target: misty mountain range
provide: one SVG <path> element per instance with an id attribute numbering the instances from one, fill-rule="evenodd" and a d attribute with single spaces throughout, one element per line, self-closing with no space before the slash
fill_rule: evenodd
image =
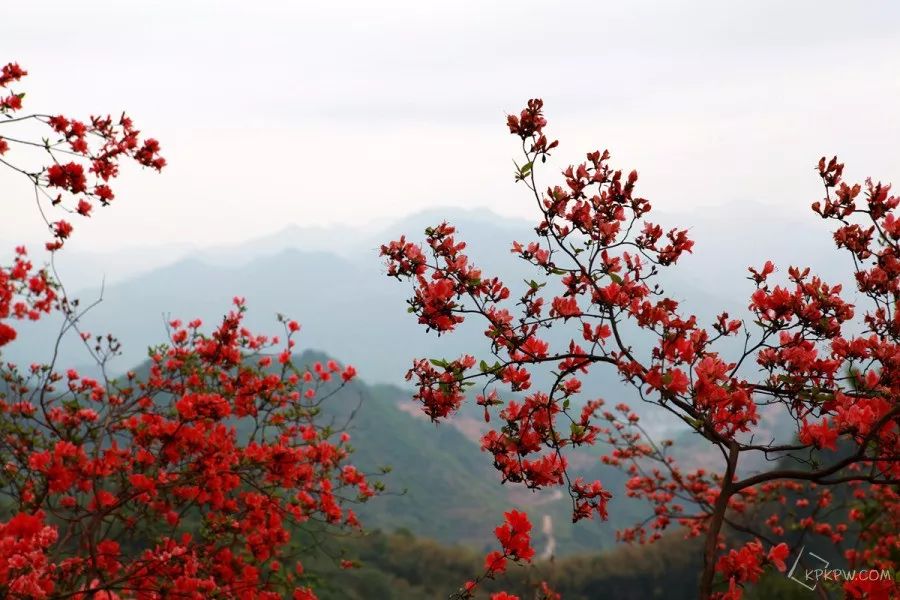
<path id="1" fill-rule="evenodd" d="M 269 236 L 234 245 L 200 249 L 178 246 L 87 255 L 63 251 L 57 258 L 58 271 L 68 290 L 87 304 L 99 298 L 103 279 L 102 302 L 85 315 L 83 328 L 95 334 L 113 333 L 123 344 L 123 353 L 110 364 L 112 372 L 123 372 L 145 359 L 147 347 L 164 341 L 166 320 L 200 318 L 211 327 L 229 310 L 233 296 L 245 296 L 249 308 L 247 325 L 259 333 L 279 333 L 274 315 L 282 313 L 301 322 L 299 349 L 318 349 L 356 367 L 367 382 L 401 384 L 413 358 L 454 358 L 466 352 L 487 359 L 483 324 L 469 318 L 454 334 L 439 336 L 426 332 L 406 310 L 410 286 L 387 278 L 378 246 L 405 233 L 410 240 L 422 240 L 424 228 L 446 220 L 455 225 L 472 261 L 487 275 L 499 274 L 515 296 L 539 273 L 509 252 L 512 241 L 534 239 L 533 224 L 525 220 L 502 218 L 488 211 L 444 210 L 418 213 L 374 232 L 333 229 L 289 227 Z M 765 205 L 746 203 L 680 215 L 650 213 L 661 225 L 687 227 L 696 243 L 694 252 L 673 268 L 663 269 L 659 279 L 666 291 L 707 324 L 721 311 L 743 316 L 754 285 L 746 279 L 746 268 L 773 258 L 783 273 L 789 264 L 808 264 L 832 282 L 846 278 L 848 259 L 835 250 L 828 232 L 814 216 L 798 222 L 767 220 Z M 59 320 L 49 319 L 35 324 L 23 324 L 20 340 L 4 349 L 4 359 L 27 363 L 45 359 L 59 329 Z M 613 371 L 600 368 L 585 381 L 586 394 L 599 395 L 612 404 L 636 399 Z M 70 335 L 61 346 L 60 364 L 90 369 L 90 359 L 76 337 Z M 651 429 L 665 431 L 674 424 L 658 411 L 646 412 L 637 409 Z M 552 345 L 568 343 L 567 331 L 557 327 L 542 334 Z M 726 356 L 739 348 L 724 346 Z"/>
<path id="2" fill-rule="evenodd" d="M 237 245 L 198 249 L 175 245 L 164 248 L 135 249 L 98 254 L 61 253 L 57 259 L 58 270 L 69 291 L 86 303 L 98 298 L 104 277 L 103 301 L 85 319 L 87 329 L 95 333 L 112 332 L 124 342 L 124 353 L 116 366 L 126 370 L 145 356 L 146 345 L 164 340 L 164 317 L 203 318 L 207 324 L 216 322 L 229 307 L 232 296 L 247 297 L 250 326 L 262 331 L 274 331 L 274 315 L 281 312 L 301 321 L 303 328 L 299 343 L 305 347 L 321 349 L 356 365 L 368 381 L 399 383 L 414 356 L 454 356 L 486 347 L 479 324 L 439 339 L 419 326 L 405 310 L 409 287 L 385 277 L 385 267 L 377 252 L 380 245 L 405 233 L 410 240 L 422 240 L 424 227 L 446 220 L 457 227 L 459 237 L 468 243 L 467 254 L 487 275 L 500 274 L 515 294 L 536 272 L 509 252 L 512 241 L 533 239 L 533 222 L 504 218 L 490 213 L 447 209 L 416 214 L 373 233 L 335 229 L 289 227 L 271 235 Z M 803 222 L 767 221 L 765 205 L 741 204 L 685 215 L 659 215 L 659 223 L 687 227 L 696 243 L 694 253 L 659 277 L 667 291 L 706 322 L 723 310 L 742 315 L 753 287 L 746 279 L 746 268 L 772 258 L 783 272 L 789 264 L 808 264 L 830 281 L 847 279 L 849 259 L 835 250 L 829 234 L 813 216 Z M 17 360 L 34 361 L 54 334 L 54 328 L 43 323 L 4 353 Z M 82 350 L 67 347 L 62 356 L 65 363 L 85 363 Z"/>
<path id="3" fill-rule="evenodd" d="M 385 478 L 391 491 L 409 490 L 405 495 L 375 501 L 361 511 L 372 527 L 401 528 L 446 542 L 477 546 L 491 541 L 483 536 L 502 509 L 512 503 L 529 509 L 540 519 L 536 539 L 545 550 L 560 554 L 611 546 L 615 528 L 635 522 L 645 509 L 618 495 L 610 505 L 611 523 L 587 527 L 572 527 L 567 516 L 571 507 L 565 494 L 546 492 L 537 495 L 509 486 L 499 487 L 488 457 L 479 451 L 478 439 L 485 426 L 477 410 L 463 410 L 448 428 L 429 424 L 411 398 L 404 376 L 414 357 L 456 357 L 463 353 L 483 354 L 487 344 L 481 323 L 467 322 L 451 335 L 428 334 L 405 309 L 409 286 L 387 278 L 378 246 L 405 233 L 410 240 L 421 240 L 425 227 L 446 220 L 455 225 L 472 261 L 488 275 L 499 274 L 514 292 L 536 273 L 509 252 L 512 241 L 533 239 L 533 224 L 486 213 L 447 210 L 417 214 L 374 233 L 291 227 L 248 243 L 197 250 L 184 246 L 96 255 L 61 254 L 56 265 L 64 282 L 85 304 L 101 296 L 98 281 L 107 276 L 100 304 L 85 316 L 84 328 L 96 334 L 112 332 L 123 342 L 123 353 L 110 365 L 113 372 L 129 370 L 145 360 L 147 347 L 165 341 L 165 321 L 172 318 L 201 318 L 212 327 L 230 307 L 232 296 L 245 296 L 249 309 L 246 324 L 256 332 L 278 333 L 275 315 L 280 312 L 302 322 L 298 350 L 318 350 L 357 367 L 362 380 L 352 390 L 367 399 L 354 425 L 359 460 L 372 469 L 388 463 L 395 470 Z M 706 323 L 723 310 L 742 315 L 752 288 L 744 269 L 772 257 L 781 268 L 811 257 L 813 267 L 827 279 L 838 280 L 847 269 L 825 231 L 817 229 L 816 221 L 767 223 L 764 206 L 748 204 L 693 217 L 663 215 L 659 222 L 689 226 L 697 245 L 694 254 L 659 277 L 665 289 Z M 49 320 L 23 325 L 20 340 L 4 348 L 4 359 L 26 363 L 46 359 L 60 323 Z M 586 395 L 603 397 L 609 404 L 637 400 L 612 371 L 604 370 L 585 381 Z M 678 437 L 681 453 L 699 461 L 696 436 L 666 420 L 667 415 L 637 407 L 651 430 Z M 599 464 L 594 451 L 572 462 L 588 477 L 599 477 L 609 489 L 621 489 L 624 475 Z M 59 366 L 74 365 L 91 372 L 84 349 L 72 335 L 62 345 Z M 541 335 L 553 343 L 565 343 L 567 333 L 558 327 Z M 774 424 L 772 436 L 791 435 Z M 430 518 L 431 512 L 453 516 L 451 520 Z"/>

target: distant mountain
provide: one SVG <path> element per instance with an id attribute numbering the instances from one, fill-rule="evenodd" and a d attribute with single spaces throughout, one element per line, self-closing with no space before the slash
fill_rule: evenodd
<path id="1" fill-rule="evenodd" d="M 232 296 L 245 296 L 250 309 L 246 323 L 256 331 L 277 333 L 274 315 L 281 312 L 301 321 L 300 349 L 321 349 L 357 367 L 364 382 L 350 387 L 335 401 L 350 406 L 360 395 L 366 399 L 354 426 L 358 457 L 372 468 L 386 463 L 395 469 L 387 479 L 393 492 L 408 488 L 408 495 L 372 501 L 362 512 L 376 528 L 406 528 L 421 536 L 475 546 L 487 544 L 500 512 L 513 502 L 531 508 L 539 547 L 557 554 L 611 546 L 615 528 L 636 522 L 646 508 L 619 495 L 610 503 L 611 522 L 571 527 L 568 497 L 554 493 L 537 494 L 498 485 L 498 475 L 477 445 L 478 415 L 465 411 L 447 426 L 436 427 L 422 418 L 406 387 L 398 387 L 414 357 L 456 357 L 463 353 L 484 354 L 483 325 L 470 318 L 454 334 L 439 337 L 425 332 L 405 310 L 409 287 L 388 279 L 377 251 L 379 244 L 404 234 L 420 241 L 424 227 L 445 219 L 456 225 L 473 261 L 488 274 L 499 273 L 515 292 L 536 274 L 508 251 L 513 239 L 532 239 L 531 223 L 481 212 L 433 211 L 408 218 L 374 234 L 289 228 L 267 238 L 240 245 L 192 251 L 190 256 L 108 284 L 102 292 L 103 301 L 84 318 L 83 328 L 94 333 L 114 332 L 124 344 L 124 352 L 111 367 L 122 372 L 145 359 L 147 346 L 164 341 L 167 318 L 202 318 L 211 326 L 229 309 Z M 696 216 L 691 233 L 698 243 L 695 253 L 660 277 L 665 288 L 706 323 L 722 309 L 741 316 L 753 285 L 745 279 L 746 267 L 774 258 L 783 270 L 789 264 L 809 264 L 834 281 L 847 271 L 842 256 L 834 251 L 827 233 L 814 223 L 768 223 L 763 208 L 750 204 Z M 585 397 L 603 397 L 609 404 L 632 401 L 653 431 L 678 437 L 694 460 L 704 460 L 702 453 L 693 451 L 695 439 L 660 411 L 646 410 L 613 371 L 599 370 L 585 381 Z M 51 320 L 23 324 L 19 340 L 4 348 L 4 360 L 27 363 L 48 359 L 60 322 Z M 598 476 L 610 490 L 622 490 L 622 474 L 597 465 L 596 452 L 578 458 L 578 468 L 588 477 Z M 61 348 L 60 366 L 83 367 L 90 360 L 76 339 L 68 338 Z M 76 295 L 86 304 L 100 296 L 99 288 L 85 288 Z M 688 216 L 661 215 L 664 225 L 690 224 Z M 544 337 L 557 344 L 568 339 L 562 328 L 553 328 Z M 110 256 L 105 264 L 122 266 L 128 255 Z M 790 435 L 775 423 L 771 425 L 773 436 Z M 341 249 L 340 254 L 322 250 L 326 247 Z"/>
<path id="2" fill-rule="evenodd" d="M 405 309 L 410 287 L 387 278 L 378 245 L 406 233 L 411 240 L 421 240 L 424 227 L 446 220 L 455 224 L 472 260 L 487 274 L 500 274 L 516 295 L 536 273 L 508 251 L 513 240 L 533 239 L 532 222 L 503 218 L 486 211 L 447 210 L 412 215 L 375 233 L 290 227 L 265 238 L 237 245 L 195 250 L 184 247 L 169 249 L 169 256 L 185 251 L 189 256 L 117 281 L 112 276 L 102 291 L 103 301 L 84 317 L 83 327 L 94 333 L 114 332 L 124 344 L 124 354 L 111 366 L 122 371 L 145 358 L 147 346 L 164 341 L 166 318 L 201 318 L 215 324 L 229 308 L 232 296 L 246 297 L 250 310 L 247 324 L 259 331 L 275 332 L 274 315 L 282 312 L 301 321 L 300 347 L 323 349 L 355 365 L 366 380 L 376 383 L 400 384 L 414 357 L 455 357 L 467 352 L 482 355 L 487 346 L 482 323 L 471 317 L 455 333 L 439 337 L 426 332 Z M 826 229 L 816 220 L 798 222 L 770 221 L 764 205 L 746 203 L 684 215 L 653 215 L 665 226 L 689 226 L 697 246 L 676 268 L 664 269 L 659 279 L 665 290 L 706 323 L 722 310 L 743 316 L 753 286 L 746 278 L 746 267 L 773 258 L 783 271 L 788 264 L 809 264 L 834 282 L 847 272 L 846 258 L 835 250 Z M 34 324 L 23 324 L 20 340 L 4 348 L 4 359 L 28 363 L 48 357 L 60 323 L 51 319 Z M 602 396 L 611 403 L 636 400 L 633 393 L 609 369 L 600 369 L 585 382 L 586 394 Z M 130 263 L 139 271 L 147 266 L 130 251 L 117 255 L 94 255 L 87 264 L 102 274 L 104 264 L 117 270 Z M 61 347 L 60 364 L 83 367 L 90 360 L 76 339 L 70 337 Z M 653 430 L 667 431 L 674 423 L 659 412 L 636 407 Z M 65 280 L 79 257 L 62 252 L 58 266 Z M 85 305 L 101 296 L 97 284 L 76 293 Z M 563 328 L 554 328 L 544 334 L 551 343 L 565 343 L 568 339 Z"/>
<path id="3" fill-rule="evenodd" d="M 440 337 L 425 332 L 405 310 L 409 287 L 387 278 L 378 245 L 406 233 L 411 240 L 421 240 L 424 227 L 446 220 L 456 225 L 472 260 L 487 274 L 501 274 L 515 295 L 536 273 L 508 251 L 514 239 L 533 239 L 532 222 L 503 218 L 486 211 L 445 210 L 409 216 L 377 233 L 290 227 L 268 237 L 238 245 L 189 251 L 189 256 L 125 279 L 110 278 L 102 293 L 103 301 L 84 318 L 85 328 L 95 333 L 114 332 L 124 344 L 124 354 L 114 367 L 124 369 L 144 358 L 146 346 L 163 340 L 166 317 L 201 318 L 208 322 L 219 321 L 234 296 L 246 296 L 250 310 L 248 323 L 257 330 L 273 331 L 275 313 L 284 313 L 303 322 L 299 343 L 304 347 L 323 349 L 355 364 L 370 382 L 401 383 L 413 357 L 454 357 L 466 352 L 478 354 L 486 348 L 482 323 L 470 318 L 456 333 Z M 833 281 L 846 271 L 845 258 L 834 250 L 826 230 L 814 220 L 792 223 L 768 222 L 764 205 L 748 203 L 685 215 L 654 214 L 663 225 L 689 226 L 697 242 L 696 251 L 675 268 L 664 269 L 659 279 L 669 293 L 706 323 L 724 309 L 735 315 L 743 315 L 753 286 L 746 278 L 746 267 L 774 258 L 783 270 L 789 264 L 810 264 Z M 46 355 L 59 326 L 51 321 L 26 326 L 20 341 L 4 349 L 5 358 L 29 363 Z M 587 382 L 589 391 L 616 401 L 634 398 L 607 369 Z M 71 339 L 62 347 L 61 362 L 80 366 L 89 361 L 82 348 Z M 86 304 L 100 297 L 99 280 L 94 286 L 82 289 L 76 294 Z M 545 334 L 550 342 L 565 343 L 567 336 L 559 327 Z M 66 281 L 66 270 L 78 261 L 62 252 L 60 270 Z M 107 264 L 120 266 L 129 253 L 108 256 Z M 648 424 L 665 428 L 665 416 L 661 422 Z"/>

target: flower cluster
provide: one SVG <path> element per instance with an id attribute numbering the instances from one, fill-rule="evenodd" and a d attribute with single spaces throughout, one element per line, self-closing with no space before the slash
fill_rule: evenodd
<path id="1" fill-rule="evenodd" d="M 160 171 L 167 163 L 160 155 L 160 144 L 153 138 L 142 139 L 130 118 L 123 113 L 117 120 L 109 116 L 92 116 L 86 120 L 73 119 L 65 116 L 37 114 L 21 115 L 23 93 L 12 93 L 0 99 L 0 163 L 27 177 L 35 189 L 36 198 L 71 214 L 89 217 L 96 203 L 107 206 L 115 197 L 109 182 L 118 176 L 122 159 L 130 159 L 142 166 Z M 28 167 L 10 162 L 7 155 L 13 146 L 40 149 L 50 160 L 46 163 Z M 65 219 L 51 220 L 44 216 L 53 238 L 46 246 L 51 251 L 59 250 L 71 234 L 74 227 Z M 12 126 L 25 124 L 30 121 L 37 122 L 50 128 L 49 136 L 39 141 L 22 138 L 9 131 Z M 28 74 L 15 63 L 9 63 L 0 70 L 0 92 Z"/>
<path id="2" fill-rule="evenodd" d="M 512 242 L 512 252 L 532 267 L 537 276 L 519 291 L 473 266 L 454 227 L 446 223 L 428 229 L 422 246 L 401 238 L 381 247 L 389 275 L 414 284 L 408 308 L 426 328 L 449 334 L 466 319 L 481 319 L 488 342 L 483 359 L 473 352 L 452 361 L 415 360 L 407 377 L 418 384 L 415 398 L 434 421 L 450 417 L 466 400 L 467 390 L 479 380 L 485 390 L 475 398 L 489 422 L 500 422 L 481 441 L 505 481 L 533 488 L 564 486 L 573 500 L 573 520 L 605 514 L 610 494 L 599 481 L 586 482 L 570 475 L 567 456 L 571 448 L 603 442 L 611 447 L 600 459 L 629 473 L 625 494 L 651 503 L 654 516 L 618 534 L 625 541 L 652 542 L 674 522 L 708 541 L 700 596 L 712 598 L 716 570 L 734 598 L 767 562 L 777 566 L 787 547 L 778 542 L 771 561 L 753 543 L 732 555 L 721 532 L 725 526 L 765 538 L 756 528 L 763 522 L 777 538 L 798 527 L 840 544 L 849 534 L 848 524 L 823 522 L 820 509 L 833 501 L 829 486 L 847 485 L 854 490 L 846 511 L 884 499 L 889 528 L 897 525 L 896 495 L 885 491 L 900 482 L 900 304 L 900 219 L 894 214 L 900 202 L 885 184 L 848 185 L 842 181 L 843 167 L 836 159 L 818 162 L 827 197 L 812 206 L 816 214 L 839 223 L 834 242 L 852 253 L 858 290 L 871 306 L 856 306 L 846 299 L 841 285 L 830 285 L 803 268 L 789 267 L 782 282 L 772 261 L 748 271 L 754 286 L 747 306 L 753 318 L 746 321 L 722 313 L 706 327 L 663 290 L 656 276 L 693 250 L 685 229 L 665 229 L 646 220 L 652 205 L 636 193 L 638 172 L 613 169 L 608 151 L 589 152 L 585 161 L 562 170 L 562 184 L 539 188 L 535 169 L 559 143 L 548 139 L 542 101 L 530 100 L 523 112 L 508 117 L 509 131 L 521 141 L 522 160 L 514 178 L 526 186 L 540 214 L 534 240 Z M 602 400 L 585 397 L 585 378 L 600 366 L 612 369 L 639 399 L 669 413 L 708 444 L 713 457 L 722 457 L 722 469 L 682 470 L 672 454 L 672 442 L 652 440 L 627 402 L 604 412 Z M 860 564 L 893 565 L 897 536 L 877 537 L 864 532 L 857 534 L 871 549 L 851 554 Z M 758 442 L 762 418 L 788 419 L 796 425 L 794 443 Z M 751 461 L 756 465 L 787 454 L 790 459 L 742 479 L 742 466 Z M 720 348 L 735 349 L 723 340 L 744 336 L 743 350 L 729 360 Z M 783 508 L 796 493 L 807 497 L 799 513 L 784 514 Z M 536 374 L 549 372 L 550 382 L 535 389 Z M 754 362 L 762 376 L 751 380 L 748 374 Z M 521 393 L 504 398 L 502 388 Z"/>
<path id="3" fill-rule="evenodd" d="M 11 553 L 3 552 L 8 567 L 0 570 L 0 590 L 17 591 L 21 598 L 104 592 L 122 598 L 154 599 L 175 595 L 199 599 L 214 596 L 279 599 L 287 587 L 303 598 L 315 598 L 303 582 L 302 567 L 272 578 L 292 556 L 289 544 L 304 523 L 315 519 L 335 527 L 360 526 L 347 501 L 368 499 L 377 492 L 364 474 L 348 463 L 350 436 L 319 424 L 316 417 L 324 400 L 354 377 L 354 369 L 332 362 L 300 368 L 291 359 L 297 325 L 286 321 L 284 341 L 251 333 L 242 325 L 244 304 L 237 298 L 235 308 L 210 335 L 203 332 L 201 322 L 171 322 L 170 345 L 154 349 L 148 366 L 121 379 L 102 382 L 71 370 L 63 374 L 35 364 L 25 374 L 8 365 L 0 373 L 12 392 L 0 404 L 8 443 L 0 453 L 4 468 L 0 481 L 3 490 L 16 490 L 17 516 L 0 527 Z M 12 535 L 28 526 L 30 537 Z M 56 543 L 64 531 L 69 543 Z"/>
<path id="4" fill-rule="evenodd" d="M 25 247 L 17 247 L 13 265 L 8 268 L 0 267 L 0 348 L 16 339 L 17 331 L 4 320 L 16 319 L 38 320 L 42 314 L 48 314 L 56 305 L 58 288 L 45 269 L 36 270 L 28 257 Z"/>
<path id="5" fill-rule="evenodd" d="M 350 463 L 350 434 L 321 421 L 323 403 L 355 379 L 356 369 L 330 361 L 300 367 L 294 363 L 297 323 L 280 317 L 284 337 L 257 335 L 244 327 L 245 302 L 238 297 L 220 325 L 207 332 L 200 321 L 169 322 L 169 343 L 149 349 L 149 362 L 116 379 L 107 373 L 107 360 L 119 351 L 113 336 L 93 336 L 79 329 L 83 311 L 45 271 L 34 268 L 23 247 L 18 249 L 12 266 L 0 268 L 0 349 L 18 336 L 8 321 L 37 318 L 57 310 L 65 321 L 59 337 L 77 331 L 101 374 L 93 377 L 74 369 L 60 370 L 55 361 L 23 367 L 0 361 L 0 486 L 7 510 L 0 524 L 0 596 L 25 599 L 62 598 L 116 600 L 178 598 L 316 599 L 296 550 L 307 530 L 357 529 L 360 525 L 350 503 L 369 500 L 381 488 Z M 121 160 L 127 158 L 158 171 L 165 165 L 155 139 L 141 139 L 129 118 L 93 117 L 87 122 L 49 115 L 20 116 L 22 93 L 0 98 L 0 128 L 32 120 L 50 127 L 59 140 L 36 143 L 0 134 L 0 155 L 6 155 L 13 145 L 41 148 L 52 160 L 36 170 L 21 169 L 0 156 L 0 163 L 29 177 L 38 195 L 63 209 L 88 217 L 95 201 L 105 206 L 115 197 L 107 184 L 118 175 Z M 46 221 L 55 238 L 47 247 L 57 251 L 73 231 L 68 221 Z M 0 88 L 5 89 L 27 73 L 13 63 L 0 70 Z"/>
<path id="6" fill-rule="evenodd" d="M 52 572 L 58 567 L 49 561 L 48 552 L 58 539 L 57 529 L 45 524 L 43 513 L 39 511 L 35 514 L 20 513 L 13 516 L 8 522 L 0 524 L 0 584 L 12 597 L 27 598 L 46 598 L 53 591 Z"/>
<path id="7" fill-rule="evenodd" d="M 715 596 L 720 600 L 741 600 L 743 593 L 741 587 L 744 583 L 749 583 L 757 582 L 764 571 L 763 567 L 766 563 L 774 565 L 779 571 L 784 572 L 786 568 L 785 560 L 789 554 L 789 549 L 786 543 L 782 543 L 770 549 L 767 555 L 764 551 L 762 543 L 758 540 L 753 540 L 738 549 L 733 549 L 720 557 L 716 567 L 719 572 L 723 574 L 728 583 L 728 590 Z"/>
<path id="8" fill-rule="evenodd" d="M 501 546 L 501 550 L 490 551 L 484 558 L 484 573 L 476 579 L 468 581 L 453 598 L 463 600 L 473 598 L 480 584 L 486 579 L 492 579 L 506 571 L 510 561 L 519 565 L 530 563 L 535 553 L 534 549 L 531 544 L 530 534 L 532 526 L 526 514 L 516 510 L 504 513 L 505 520 L 503 524 L 495 528 L 494 533 Z M 560 600 L 561 596 L 552 590 L 546 582 L 542 582 L 537 586 L 536 595 L 536 600 Z M 490 600 L 519 600 L 518 596 L 502 591 L 491 595 Z"/>

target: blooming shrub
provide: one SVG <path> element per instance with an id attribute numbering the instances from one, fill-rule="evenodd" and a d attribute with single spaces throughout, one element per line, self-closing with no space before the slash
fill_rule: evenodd
<path id="1" fill-rule="evenodd" d="M 538 215 L 534 240 L 512 242 L 511 252 L 533 267 L 536 279 L 515 287 L 473 265 L 454 227 L 445 222 L 426 229 L 423 245 L 400 238 L 381 247 L 389 275 L 414 284 L 408 307 L 422 325 L 440 335 L 452 333 L 465 319 L 479 319 L 487 341 L 480 357 L 475 352 L 452 359 L 416 359 L 406 378 L 416 382 L 416 399 L 435 422 L 449 417 L 466 401 L 466 391 L 477 382 L 481 390 L 474 399 L 494 426 L 481 440 L 503 480 L 532 488 L 561 487 L 571 496 L 573 520 L 607 517 L 607 503 L 614 491 L 570 475 L 567 456 L 573 448 L 600 445 L 599 459 L 630 474 L 624 494 L 650 502 L 654 512 L 646 521 L 618 532 L 622 541 L 653 542 L 673 523 L 706 540 L 700 597 L 740 598 L 743 586 L 755 582 L 766 564 L 785 569 L 785 529 L 801 530 L 841 545 L 851 524 L 858 523 L 860 546 L 845 549 L 850 564 L 894 569 L 900 547 L 897 484 L 900 480 L 900 222 L 895 213 L 900 200 L 882 183 L 846 184 L 838 159 L 818 161 L 826 197 L 812 206 L 818 216 L 836 222 L 835 243 L 853 255 L 855 280 L 866 304 L 857 307 L 845 299 L 840 285 L 830 285 L 803 268 L 791 267 L 777 280 L 773 263 L 748 270 L 754 286 L 748 306 L 753 318 L 747 322 L 724 313 L 706 327 L 663 290 L 655 276 L 694 248 L 685 229 L 664 229 L 648 220 L 652 204 L 637 194 L 638 172 L 612 168 L 609 151 L 595 151 L 562 172 L 562 183 L 541 190 L 535 174 L 557 143 L 548 139 L 542 101 L 534 99 L 519 114 L 508 116 L 508 129 L 521 143 L 522 157 L 515 176 L 531 193 Z M 722 462 L 722 470 L 682 469 L 671 456 L 671 441 L 652 440 L 629 405 L 620 402 L 611 409 L 582 384 L 587 373 L 603 367 L 613 370 L 642 400 L 694 430 Z M 796 440 L 787 444 L 761 443 L 756 435 L 762 410 L 794 423 Z M 741 477 L 738 465 L 761 458 L 775 461 L 770 469 Z M 738 537 L 723 537 L 723 525 L 752 538 L 738 550 L 726 547 Z M 741 336 L 745 341 L 742 352 L 726 358 L 722 341 Z M 552 382 L 535 390 L 533 372 L 552 368 Z M 547 332 L 551 327 L 566 332 L 565 343 L 551 345 Z M 850 502 L 830 507 L 837 489 Z M 783 518 L 790 496 L 802 496 Z M 789 455 L 798 469 L 774 459 Z M 745 376 L 755 362 L 757 375 Z"/>
<path id="2" fill-rule="evenodd" d="M 16 320 L 62 315 L 62 335 L 79 334 L 100 376 L 58 367 L 55 352 L 48 362 L 28 365 L 0 364 L 0 596 L 14 598 L 136 599 L 187 598 L 316 598 L 296 551 L 305 527 L 359 529 L 357 517 L 347 503 L 368 500 L 379 488 L 349 462 L 350 436 L 321 422 L 321 404 L 355 377 L 355 368 L 330 362 L 297 367 L 292 360 L 299 323 L 279 317 L 283 336 L 256 335 L 244 326 L 245 301 L 236 297 L 233 309 L 217 327 L 207 330 L 200 321 L 169 323 L 169 343 L 151 349 L 148 364 L 119 378 L 108 375 L 107 364 L 120 346 L 113 336 L 93 336 L 79 328 L 84 310 L 45 269 L 34 269 L 24 248 L 18 248 L 12 266 L 0 268 L 0 349 L 17 339 Z M 88 123 L 60 116 L 18 115 L 23 95 L 12 93 L 0 101 L 0 163 L 30 178 L 37 197 L 51 208 L 90 217 L 94 201 L 107 206 L 115 197 L 106 183 L 117 176 L 122 158 L 160 171 L 165 164 L 155 140 L 140 140 L 131 120 L 92 117 Z M 8 155 L 14 146 L 43 148 L 50 162 L 32 171 L 12 164 Z M 33 142 L 8 135 L 8 127 L 28 121 L 47 125 L 60 139 Z M 73 230 L 68 221 L 50 219 L 43 213 L 53 237 L 46 248 L 57 253 Z M 15 64 L 7 64 L 0 76 L 0 88 L 7 88 L 26 74 Z"/>

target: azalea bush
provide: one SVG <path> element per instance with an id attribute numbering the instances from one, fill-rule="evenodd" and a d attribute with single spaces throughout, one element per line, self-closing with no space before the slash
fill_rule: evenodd
<path id="1" fill-rule="evenodd" d="M 900 221 L 895 213 L 900 200 L 882 183 L 849 184 L 842 180 L 843 165 L 834 159 L 817 162 L 825 197 L 811 207 L 818 216 L 835 223 L 834 242 L 853 257 L 855 283 L 864 301 L 855 306 L 840 285 L 827 283 L 805 268 L 791 267 L 782 272 L 764 258 L 749 271 L 748 318 L 735 318 L 724 312 L 708 324 L 685 312 L 659 282 L 659 271 L 673 267 L 694 246 L 685 229 L 666 230 L 648 220 L 652 204 L 637 194 L 638 172 L 613 168 L 609 151 L 589 152 L 585 160 L 562 171 L 560 184 L 541 188 L 536 175 L 558 143 L 547 137 L 542 100 L 531 100 L 520 114 L 507 117 L 509 130 L 522 146 L 515 176 L 533 198 L 537 219 L 534 240 L 513 241 L 510 251 L 534 268 L 535 279 L 515 286 L 474 266 L 452 224 L 442 223 L 426 229 L 424 244 L 401 238 L 381 247 L 390 276 L 413 282 L 409 308 L 422 325 L 440 335 L 452 333 L 464 320 L 479 319 L 486 339 L 483 350 L 451 359 L 416 359 L 406 378 L 417 384 L 415 398 L 436 422 L 457 412 L 476 383 L 474 398 L 492 427 L 481 439 L 503 481 L 538 489 L 559 486 L 571 496 L 573 521 L 607 517 L 607 503 L 615 492 L 651 503 L 650 518 L 618 533 L 625 542 L 651 543 L 676 524 L 690 537 L 704 537 L 704 570 L 699 576 L 699 597 L 736 599 L 768 569 L 785 570 L 791 532 L 801 531 L 838 545 L 852 568 L 894 569 L 900 553 L 900 426 Z M 629 403 L 610 405 L 583 381 L 597 369 L 612 369 L 635 397 L 702 437 L 720 469 L 682 468 L 672 456 L 672 442 L 652 439 Z M 572 476 L 568 458 L 574 450 L 592 446 L 603 463 L 624 469 L 631 476 L 623 490 L 607 490 L 602 483 Z M 765 442 L 758 429 L 762 413 L 794 424 L 794 440 Z M 887 597 L 895 582 L 881 580 L 847 584 L 845 592 L 856 597 Z M 500 556 L 526 563 L 532 556 L 513 547 Z M 552 370 L 549 385 L 534 385 L 533 374 Z M 565 332 L 565 343 L 551 343 L 549 328 Z M 506 563 L 489 555 L 485 574 Z M 465 598 L 477 593 L 477 581 L 459 592 Z M 747 472 L 747 463 L 770 465 L 766 471 Z"/>
<path id="2" fill-rule="evenodd" d="M 47 250 L 59 250 L 72 233 L 74 226 L 65 218 L 54 219 L 48 209 L 52 207 L 74 216 L 89 217 L 96 205 L 108 206 L 116 197 L 109 183 L 119 175 L 120 163 L 123 159 L 160 171 L 167 162 L 159 154 L 160 146 L 157 140 L 148 138 L 142 140 L 131 119 L 124 113 L 117 119 L 108 116 L 92 116 L 86 120 L 71 119 L 65 116 L 22 112 L 24 93 L 11 89 L 28 73 L 16 63 L 9 63 L 0 69 L 0 164 L 22 175 L 33 184 L 35 199 L 53 238 L 47 245 Z M 23 153 L 30 150 L 28 165 L 12 161 L 5 156 L 14 148 Z"/>
<path id="3" fill-rule="evenodd" d="M 321 404 L 355 377 L 355 369 L 332 361 L 299 367 L 292 360 L 299 323 L 279 316 L 280 336 L 257 335 L 242 325 L 246 306 L 241 298 L 216 327 L 175 320 L 168 323 L 168 343 L 150 349 L 148 363 L 117 378 L 108 372 L 108 361 L 119 352 L 119 342 L 111 335 L 93 335 L 80 328 L 85 310 L 46 268 L 35 268 L 24 248 L 18 248 L 11 266 L 0 268 L 0 352 L 18 337 L 19 321 L 61 316 L 60 336 L 77 335 L 95 364 L 91 375 L 58 365 L 53 347 L 45 360 L 22 366 L 0 362 L 0 595 L 5 598 L 157 599 L 162 598 L 316 598 L 298 555 L 319 533 L 360 527 L 349 503 L 368 500 L 380 488 L 348 462 L 351 450 L 349 433 L 322 422 Z M 30 179 L 51 236 L 46 249 L 58 253 L 73 230 L 68 221 L 50 216 L 60 211 L 89 218 L 94 204 L 107 205 L 115 198 L 108 184 L 125 158 L 159 171 L 166 164 L 154 139 L 142 140 L 129 118 L 93 117 L 85 122 L 56 115 L 20 115 L 23 94 L 14 92 L 0 99 L 0 163 Z M 37 143 L 12 131 L 26 123 L 48 128 L 47 136 Z M 17 64 L 3 67 L 0 89 L 8 89 L 26 74 Z M 12 161 L 15 148 L 36 150 L 43 159 L 28 167 Z"/>

